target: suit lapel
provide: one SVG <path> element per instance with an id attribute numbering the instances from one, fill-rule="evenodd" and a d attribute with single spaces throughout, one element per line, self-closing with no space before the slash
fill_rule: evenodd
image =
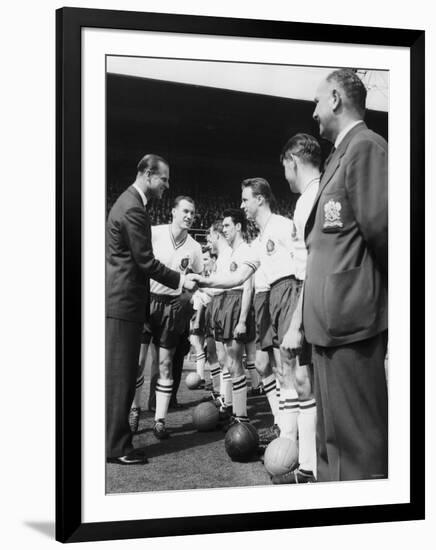
<path id="1" fill-rule="evenodd" d="M 316 196 L 309 216 L 305 228 L 305 237 L 308 233 L 308 228 L 315 214 L 320 196 L 324 188 L 334 175 L 340 164 L 341 159 L 345 153 L 352 138 L 361 131 L 367 128 L 366 124 L 363 122 L 358 124 L 349 131 L 334 152 L 320 181 L 318 192 Z"/>

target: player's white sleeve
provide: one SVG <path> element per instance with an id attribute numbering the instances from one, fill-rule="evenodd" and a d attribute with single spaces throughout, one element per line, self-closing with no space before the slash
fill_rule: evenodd
<path id="1" fill-rule="evenodd" d="M 194 273 L 202 273 L 204 268 L 204 264 L 201 251 L 201 247 L 199 245 L 195 250 L 192 266 Z"/>
<path id="2" fill-rule="evenodd" d="M 248 252 L 246 257 L 242 263 L 249 266 L 253 271 L 254 273 L 260 266 L 260 261 L 259 246 L 257 243 L 253 243 L 253 245 L 248 247 Z"/>

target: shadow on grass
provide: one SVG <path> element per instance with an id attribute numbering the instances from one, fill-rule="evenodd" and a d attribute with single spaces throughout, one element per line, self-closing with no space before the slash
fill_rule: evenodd
<path id="1" fill-rule="evenodd" d="M 178 394 L 178 400 L 186 408 L 169 410 L 166 420 L 166 424 L 171 434 L 169 439 L 160 441 L 155 438 L 152 432 L 155 413 L 144 409 L 141 413 L 139 431 L 133 438 L 134 448 L 143 448 L 149 462 L 146 466 L 141 465 L 125 467 L 112 464 L 107 465 L 106 489 L 108 493 L 133 493 L 155 491 L 189 490 L 194 489 L 228 487 L 245 487 L 270 484 L 270 479 L 258 456 L 254 456 L 247 462 L 232 462 L 226 452 L 224 443 L 225 432 L 220 429 L 208 432 L 197 432 L 192 422 L 192 412 L 197 405 L 206 401 L 211 392 L 203 390 L 190 391 L 182 381 Z M 249 396 L 247 402 L 247 412 L 253 426 L 259 431 L 273 425 L 273 419 L 266 396 Z M 143 403 L 148 403 L 148 387 L 146 379 L 141 397 Z M 184 369 L 183 376 L 193 370 L 188 363 Z"/>
<path id="2" fill-rule="evenodd" d="M 154 417 L 154 413 L 146 411 L 141 414 L 141 425 L 145 422 L 150 425 L 142 426 L 134 440 L 135 447 L 139 446 L 146 448 L 146 457 L 152 458 L 184 451 L 208 445 L 225 439 L 225 432 L 219 427 L 213 431 L 203 432 L 199 432 L 195 429 L 191 419 L 192 409 L 200 402 L 194 401 L 189 409 L 187 409 L 170 412 L 167 424 L 171 435 L 167 440 L 157 441 L 152 433 Z M 259 430 L 271 425 L 272 417 L 267 400 L 263 397 L 259 397 L 249 399 L 247 408 L 249 417 L 252 417 L 252 425 Z M 253 461 L 258 459 L 253 457 Z"/>

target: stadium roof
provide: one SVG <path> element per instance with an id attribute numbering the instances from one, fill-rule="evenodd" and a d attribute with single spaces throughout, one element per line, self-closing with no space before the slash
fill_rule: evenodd
<path id="1" fill-rule="evenodd" d="M 187 84 L 195 85 L 288 98 L 312 101 L 317 87 L 322 78 L 335 68 L 260 64 L 227 62 L 134 57 L 109 56 L 107 67 L 109 73 Z M 380 71 L 361 69 L 356 70 L 368 88 L 367 108 L 387 112 L 389 103 L 389 71 Z"/>

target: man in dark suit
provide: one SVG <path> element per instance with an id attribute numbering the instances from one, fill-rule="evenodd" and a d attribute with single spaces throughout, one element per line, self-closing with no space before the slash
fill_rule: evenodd
<path id="1" fill-rule="evenodd" d="M 149 279 L 151 278 L 171 288 L 182 286 L 191 290 L 196 286 L 189 277 L 167 268 L 153 257 L 150 219 L 146 210 L 147 201 L 152 198 L 161 199 L 165 190 L 169 188 L 169 167 L 167 161 L 157 155 L 147 154 L 138 163 L 136 180 L 117 200 L 109 213 L 106 230 L 106 451 L 107 461 L 119 464 L 145 464 L 147 460 L 144 453 L 133 449 L 132 440 L 128 417 L 135 390 L 141 332 L 149 310 Z"/>
<path id="2" fill-rule="evenodd" d="M 303 312 L 303 326 L 308 341 L 313 344 L 313 356 L 317 410 L 317 443 L 318 481 L 350 480 L 384 478 L 388 476 L 388 436 L 387 391 L 384 364 L 387 341 L 388 313 L 388 218 L 387 192 L 388 153 L 386 140 L 367 128 L 363 121 L 367 90 L 354 70 L 342 69 L 331 73 L 319 86 L 315 100 L 314 119 L 318 122 L 321 136 L 335 145 L 326 165 L 317 195 L 305 228 L 305 235 L 308 253 Z"/>

